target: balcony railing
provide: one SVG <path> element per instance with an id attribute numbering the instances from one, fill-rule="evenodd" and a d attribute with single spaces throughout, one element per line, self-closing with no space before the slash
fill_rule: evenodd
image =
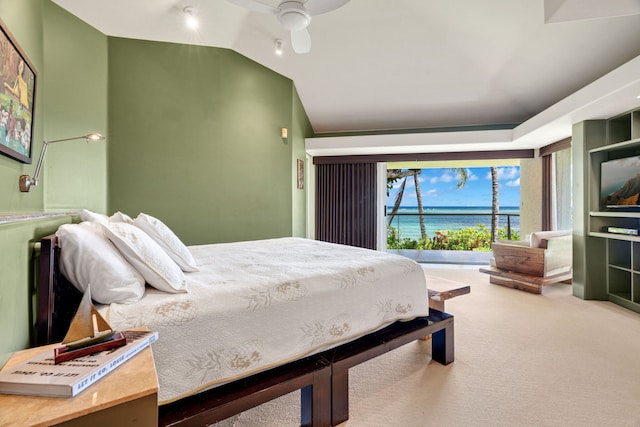
<path id="1" fill-rule="evenodd" d="M 396 213 L 392 222 L 390 225 L 397 229 L 398 234 L 398 238 L 402 238 L 401 223 L 400 219 L 403 217 L 417 217 L 419 222 L 419 216 L 428 217 L 444 217 L 442 216 L 450 217 L 454 216 L 467 217 L 485 217 L 489 218 L 487 227 L 490 228 L 490 223 L 491 213 L 465 213 L 453 212 L 449 213 L 445 212 L 425 212 L 421 214 L 417 213 Z M 498 213 L 498 227 L 500 227 L 501 220 L 506 217 L 506 228 L 507 239 L 511 241 L 512 231 L 512 217 L 517 217 L 519 220 L 520 214 L 518 213 Z M 458 227 L 441 227 L 440 230 L 453 230 L 467 227 L 456 226 Z M 425 218 L 425 224 L 428 225 L 428 218 Z"/>

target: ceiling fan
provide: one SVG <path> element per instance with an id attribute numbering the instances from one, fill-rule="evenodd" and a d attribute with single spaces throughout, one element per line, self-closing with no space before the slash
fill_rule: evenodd
<path id="1" fill-rule="evenodd" d="M 261 2 L 256 0 L 227 0 L 230 2 L 239 6 L 259 12 L 276 16 L 281 25 L 291 33 L 291 43 L 294 51 L 299 54 L 308 53 L 311 47 L 311 39 L 307 28 L 313 16 L 329 12 L 343 6 L 351 0 L 291 0 L 283 1 L 276 7 Z"/>

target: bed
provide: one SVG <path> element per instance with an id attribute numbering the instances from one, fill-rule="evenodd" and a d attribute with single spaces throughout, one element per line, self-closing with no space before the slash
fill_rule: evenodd
<path id="1" fill-rule="evenodd" d="M 335 425 L 348 419 L 348 371 L 350 367 L 416 339 L 432 334 L 434 360 L 446 364 L 453 362 L 453 315 L 429 309 L 424 273 L 418 264 L 403 257 L 370 250 L 299 238 L 282 238 L 248 242 L 189 246 L 198 270 L 186 273 L 186 292 L 169 293 L 146 285 L 143 296 L 134 303 L 98 304 L 99 309 L 115 329 L 143 326 L 160 333 L 153 348 L 159 380 L 159 416 L 161 425 L 200 425 L 217 421 L 294 390 L 302 389 L 301 425 Z M 41 240 L 37 330 L 38 344 L 59 342 L 64 334 L 82 294 L 60 271 L 61 248 L 55 235 Z"/>

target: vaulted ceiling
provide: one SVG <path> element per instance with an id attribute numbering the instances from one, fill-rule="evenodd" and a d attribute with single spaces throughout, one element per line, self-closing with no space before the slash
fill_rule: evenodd
<path id="1" fill-rule="evenodd" d="M 510 127 L 537 120 L 557 103 L 640 55 L 640 8 L 637 1 L 621 0 L 594 1 L 570 0 L 353 0 L 337 10 L 313 17 L 308 28 L 312 39 L 311 53 L 295 54 L 291 48 L 288 33 L 273 16 L 248 10 L 222 0 L 52 0 L 107 35 L 113 36 L 194 44 L 230 48 L 293 80 L 316 133 L 382 130 L 438 128 L 506 124 Z M 558 114 L 572 114 L 574 120 L 576 108 L 592 108 L 590 115 L 604 118 L 617 108 L 633 108 L 640 104 L 639 76 L 630 76 L 629 81 L 618 81 L 605 90 L 625 89 L 630 100 L 614 108 L 609 100 L 596 110 L 592 104 L 603 99 L 585 99 Z M 199 28 L 194 32 L 184 25 L 184 9 L 188 5 L 199 20 Z M 274 55 L 275 39 L 284 39 L 284 55 Z M 539 146 L 544 142 L 527 142 L 525 137 L 520 146 Z M 589 97 L 604 98 L 605 94 L 591 91 Z M 262 0 L 277 7 L 279 0 Z M 548 138 L 562 137 L 557 131 Z"/>

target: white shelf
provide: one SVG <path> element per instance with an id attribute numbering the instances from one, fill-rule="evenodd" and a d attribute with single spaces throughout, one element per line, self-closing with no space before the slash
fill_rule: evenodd
<path id="1" fill-rule="evenodd" d="M 632 148 L 637 145 L 640 145 L 640 138 L 634 139 L 617 143 L 606 145 L 589 150 L 589 154 L 600 152 L 607 152 L 627 149 Z"/>
<path id="2" fill-rule="evenodd" d="M 631 273 L 635 273 L 635 271 L 628 267 L 621 266 L 613 264 L 609 264 L 609 267 L 615 269 Z"/>
<path id="3" fill-rule="evenodd" d="M 594 237 L 598 237 L 607 239 L 620 240 L 635 242 L 640 242 L 640 237 L 636 236 L 632 236 L 621 234 L 601 232 L 589 232 L 588 235 Z"/>
<path id="4" fill-rule="evenodd" d="M 634 212 L 624 211 L 620 212 L 616 211 L 589 211 L 589 215 L 593 217 L 613 217 L 613 218 L 617 217 L 632 218 L 640 218 L 640 212 Z"/>

